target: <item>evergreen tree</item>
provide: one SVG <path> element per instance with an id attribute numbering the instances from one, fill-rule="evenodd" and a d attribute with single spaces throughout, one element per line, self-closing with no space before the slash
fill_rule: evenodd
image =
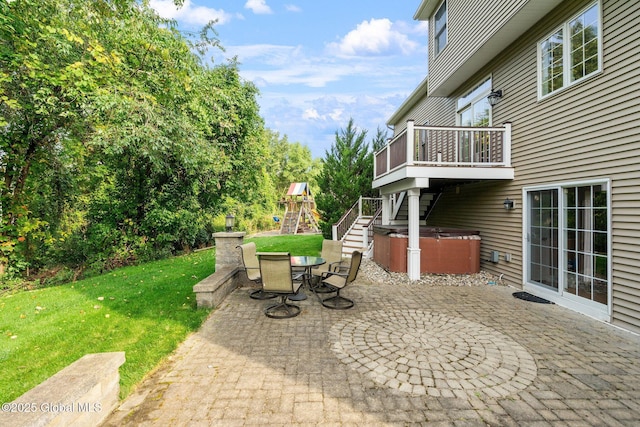
<path id="1" fill-rule="evenodd" d="M 318 210 L 321 215 L 322 220 L 320 225 L 325 238 L 331 238 L 331 228 L 352 205 L 357 201 L 360 196 L 371 197 L 376 193 L 371 187 L 373 176 L 373 155 L 366 141 L 367 130 L 358 130 L 351 118 L 346 128 L 336 132 L 335 141 L 330 150 L 326 152 L 321 173 L 318 178 L 319 193 L 315 199 Z M 383 133 L 379 129 L 373 144 L 379 144 L 380 137 L 384 141 Z"/>

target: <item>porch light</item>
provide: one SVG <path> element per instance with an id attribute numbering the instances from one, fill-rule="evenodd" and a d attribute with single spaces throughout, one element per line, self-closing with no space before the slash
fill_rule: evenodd
<path id="1" fill-rule="evenodd" d="M 235 216 L 231 214 L 227 214 L 225 218 L 225 227 L 227 232 L 231 232 L 233 229 L 235 222 Z"/>
<path id="2" fill-rule="evenodd" d="M 514 201 L 509 199 L 508 197 L 504 200 L 503 205 L 505 210 L 510 210 L 514 209 Z"/>
<path id="3" fill-rule="evenodd" d="M 489 94 L 487 98 L 489 103 L 492 107 L 496 105 L 500 100 L 502 97 L 502 91 L 501 89 L 497 90 L 492 90 L 490 94 Z"/>

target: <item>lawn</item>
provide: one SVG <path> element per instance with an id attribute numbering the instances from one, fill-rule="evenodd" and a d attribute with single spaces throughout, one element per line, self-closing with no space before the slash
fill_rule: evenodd
<path id="1" fill-rule="evenodd" d="M 252 241 L 256 243 L 257 251 L 268 252 L 289 252 L 293 255 L 319 256 L 321 251 L 323 236 L 318 234 L 309 234 L 307 235 L 280 235 L 264 237 L 257 237 L 245 239 L 245 242 L 250 242 Z"/>
<path id="2" fill-rule="evenodd" d="M 197 308 L 192 286 L 214 272 L 215 250 L 210 249 L 187 255 L 116 270 L 103 275 L 55 287 L 17 293 L 0 297 L 0 403 L 11 401 L 87 353 L 126 351 L 126 363 L 120 368 L 121 382 L 121 397 L 125 397 L 140 380 L 166 358 L 189 333 L 198 329 L 211 311 Z M 255 242 L 259 251 L 287 251 L 297 255 L 316 255 L 320 253 L 322 235 L 283 235 L 246 239 Z"/>

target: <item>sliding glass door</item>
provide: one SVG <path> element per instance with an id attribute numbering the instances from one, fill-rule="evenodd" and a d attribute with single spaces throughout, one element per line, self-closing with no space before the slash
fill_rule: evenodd
<path id="1" fill-rule="evenodd" d="M 525 189 L 526 211 L 526 240 L 525 247 L 527 263 L 525 274 L 526 282 L 543 292 L 593 307 L 601 311 L 608 307 L 610 298 L 610 231 L 608 182 L 597 182 L 580 185 L 561 185 L 554 187 Z"/>

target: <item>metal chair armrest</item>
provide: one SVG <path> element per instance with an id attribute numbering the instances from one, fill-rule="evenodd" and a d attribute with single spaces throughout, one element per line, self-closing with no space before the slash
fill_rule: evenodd
<path id="1" fill-rule="evenodd" d="M 326 275 L 323 275 L 322 280 L 334 275 L 342 277 L 347 277 L 348 275 L 348 271 L 344 273 L 338 272 L 327 272 Z"/>

